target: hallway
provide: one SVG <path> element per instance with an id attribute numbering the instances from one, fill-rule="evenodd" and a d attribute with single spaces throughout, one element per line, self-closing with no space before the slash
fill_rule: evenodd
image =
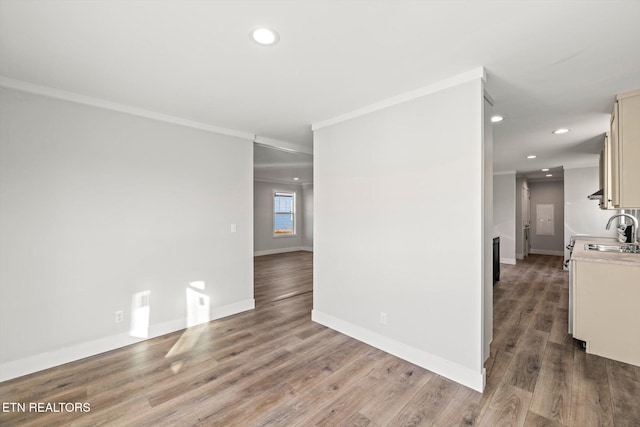
<path id="1" fill-rule="evenodd" d="M 297 251 L 278 254 L 259 256 L 254 257 L 254 297 L 256 306 L 260 306 L 267 302 L 275 301 L 306 293 L 313 292 L 313 253 L 306 251 Z"/>

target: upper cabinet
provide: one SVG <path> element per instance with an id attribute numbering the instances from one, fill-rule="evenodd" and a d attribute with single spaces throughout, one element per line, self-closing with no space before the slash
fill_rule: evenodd
<path id="1" fill-rule="evenodd" d="M 605 139 L 604 147 L 601 156 L 601 173 L 603 196 L 600 206 L 604 209 L 635 209 L 640 208 L 640 90 L 636 90 L 617 95 L 611 118 L 611 126 L 609 134 Z"/>
<path id="2" fill-rule="evenodd" d="M 599 172 L 600 170 L 599 183 L 603 193 L 599 205 L 601 209 L 615 209 L 612 202 L 611 175 L 611 146 L 609 132 L 606 132 L 605 138 L 602 150 L 600 155 Z"/>

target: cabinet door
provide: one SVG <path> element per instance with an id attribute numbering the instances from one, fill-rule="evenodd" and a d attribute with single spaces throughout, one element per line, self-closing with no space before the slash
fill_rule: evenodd
<path id="1" fill-rule="evenodd" d="M 640 299 L 640 265 L 628 265 L 572 260 L 576 267 L 573 271 L 574 285 L 573 294 L 574 338 L 586 341 L 586 352 L 637 366 L 640 366 L 640 312 L 637 308 L 637 303 Z"/>
<path id="2" fill-rule="evenodd" d="M 619 177 L 619 207 L 632 209 L 636 208 L 640 208 L 640 90 L 638 93 L 628 96 L 623 97 L 617 101 L 617 121 L 618 159 L 620 167 L 618 171 Z"/>
<path id="3" fill-rule="evenodd" d="M 620 149 L 619 130 L 618 101 L 616 101 L 614 105 L 613 112 L 611 118 L 610 141 L 611 146 L 610 149 L 611 158 L 609 163 L 611 170 L 611 203 L 613 207 L 620 207 L 620 154 L 619 156 Z"/>
<path id="4" fill-rule="evenodd" d="M 605 166 L 606 160 L 605 152 L 606 148 L 606 141 L 604 145 L 603 143 L 603 148 L 600 154 L 599 161 L 599 187 L 603 192 L 602 198 L 599 203 L 599 207 L 602 209 L 607 209 L 607 197 L 608 195 L 606 189 L 607 184 L 605 176 L 606 174 Z"/>
<path id="5" fill-rule="evenodd" d="M 611 172 L 611 144 L 609 136 L 609 133 L 606 133 L 600 160 L 600 171 L 601 187 L 603 190 L 603 197 L 600 205 L 602 209 L 613 209 L 614 207 L 612 201 L 612 190 L 611 185 L 612 181 Z"/>

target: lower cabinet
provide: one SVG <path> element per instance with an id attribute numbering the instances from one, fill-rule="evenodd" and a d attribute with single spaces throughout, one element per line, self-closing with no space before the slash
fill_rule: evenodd
<path id="1" fill-rule="evenodd" d="M 572 260 L 573 308 L 573 337 L 586 342 L 586 352 L 635 365 L 640 367 L 640 311 L 638 307 L 640 302 L 640 264 L 632 265 Z"/>

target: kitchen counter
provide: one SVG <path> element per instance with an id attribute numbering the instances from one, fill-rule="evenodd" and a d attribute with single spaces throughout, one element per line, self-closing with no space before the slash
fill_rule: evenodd
<path id="1" fill-rule="evenodd" d="M 585 249 L 585 245 L 590 243 L 611 244 L 618 244 L 614 242 L 605 242 L 593 240 L 583 240 L 577 239 L 572 254 L 571 259 L 591 262 L 612 264 L 631 265 L 640 266 L 640 254 L 628 253 L 606 252 Z"/>

